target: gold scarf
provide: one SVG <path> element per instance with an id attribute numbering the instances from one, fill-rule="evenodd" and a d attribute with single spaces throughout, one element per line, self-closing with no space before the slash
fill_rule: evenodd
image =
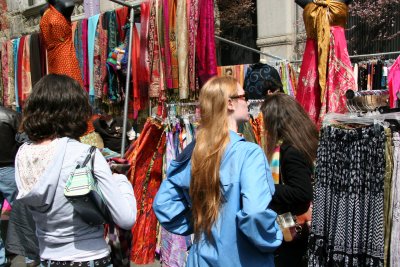
<path id="1" fill-rule="evenodd" d="M 319 83 L 321 90 L 321 102 L 324 97 L 326 86 L 328 64 L 328 60 L 330 44 L 330 26 L 338 26 L 345 27 L 347 19 L 348 9 L 347 5 L 341 2 L 330 0 L 322 1 L 324 0 L 314 0 L 314 2 L 308 4 L 304 9 L 303 16 L 307 37 L 317 41 L 318 55 L 318 73 Z"/>

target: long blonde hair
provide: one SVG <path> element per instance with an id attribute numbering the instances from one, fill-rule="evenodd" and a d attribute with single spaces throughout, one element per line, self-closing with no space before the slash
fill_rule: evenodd
<path id="1" fill-rule="evenodd" d="M 192 202 L 192 211 L 195 241 L 198 241 L 202 233 L 206 234 L 208 240 L 212 241 L 211 230 L 212 226 L 218 218 L 221 200 L 220 183 L 219 171 L 222 157 L 229 140 L 228 115 L 228 97 L 237 95 L 237 81 L 230 77 L 213 77 L 202 87 L 199 98 L 201 114 L 200 126 L 199 126 L 196 137 L 196 142 L 192 156 L 192 175 L 189 192 Z"/>

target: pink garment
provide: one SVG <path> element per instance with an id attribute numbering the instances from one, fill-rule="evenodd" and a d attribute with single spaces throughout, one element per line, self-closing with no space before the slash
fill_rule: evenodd
<path id="1" fill-rule="evenodd" d="M 8 220 L 9 218 L 9 216 L 12 210 L 12 208 L 8 201 L 5 199 L 3 203 L 3 206 L 1 212 L 1 220 Z"/>
<path id="2" fill-rule="evenodd" d="M 88 18 L 92 16 L 96 15 L 100 13 L 100 1 L 96 0 L 87 0 L 83 1 L 84 5 L 85 17 Z"/>
<path id="3" fill-rule="evenodd" d="M 144 97 L 148 97 L 148 91 L 150 80 L 149 72 L 150 72 L 148 63 L 149 61 L 149 52 L 147 46 L 149 35 L 149 31 L 150 9 L 150 1 L 146 1 L 141 4 L 141 14 L 140 19 L 141 17 L 140 38 L 140 51 L 141 53 L 139 61 L 139 73 L 142 74 L 138 77 L 138 81 L 140 90 L 140 95 Z"/>
<path id="4" fill-rule="evenodd" d="M 214 26 L 214 0 L 203 0 L 199 2 L 199 24 L 197 33 L 196 46 L 197 70 L 198 76 L 202 85 L 210 78 L 217 74 L 216 52 L 215 45 L 215 39 L 214 35 L 215 31 Z"/>
<path id="5" fill-rule="evenodd" d="M 389 96 L 390 104 L 390 108 L 396 108 L 396 102 L 398 99 L 397 94 L 400 90 L 400 56 L 399 56 L 391 67 L 390 67 L 388 75 Z"/>
<path id="6" fill-rule="evenodd" d="M 347 111 L 345 93 L 349 89 L 355 89 L 355 82 L 353 72 L 347 49 L 347 45 L 344 33 L 344 28 L 337 26 L 330 26 L 330 43 L 328 61 L 328 68 L 325 94 L 321 99 L 320 90 L 318 83 L 317 42 L 312 39 L 307 39 L 302 65 L 298 81 L 298 85 L 296 99 L 300 103 L 311 118 L 318 126 L 321 126 L 325 114 L 330 112 L 339 113 L 344 113 Z"/>
<path id="7" fill-rule="evenodd" d="M 22 84 L 21 93 L 22 93 L 20 97 L 21 103 L 25 103 L 32 89 L 31 75 L 30 56 L 30 35 L 27 35 L 25 39 L 24 45 L 22 53 L 22 63 L 21 86 Z"/>

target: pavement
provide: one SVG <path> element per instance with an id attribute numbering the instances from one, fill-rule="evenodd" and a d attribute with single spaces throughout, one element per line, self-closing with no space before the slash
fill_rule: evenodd
<path id="1" fill-rule="evenodd" d="M 16 256 L 12 261 L 10 267 L 27 267 L 27 265 L 25 263 L 25 258 L 22 256 Z M 162 266 L 160 262 L 157 260 L 156 259 L 155 263 L 143 265 L 139 265 L 131 263 L 130 266 L 131 267 L 160 267 Z M 119 266 L 115 266 L 113 267 L 117 267 Z M 38 264 L 37 266 L 39 266 Z"/>

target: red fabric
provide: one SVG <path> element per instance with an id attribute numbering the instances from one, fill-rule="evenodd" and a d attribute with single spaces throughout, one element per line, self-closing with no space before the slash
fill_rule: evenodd
<path id="1" fill-rule="evenodd" d="M 217 68 L 216 55 L 215 40 L 214 33 L 215 35 L 214 22 L 214 0 L 200 0 L 199 3 L 199 25 L 197 33 L 196 44 L 197 71 L 201 84 L 203 84 L 210 78 L 217 75 Z"/>
<path id="2" fill-rule="evenodd" d="M 47 58 L 46 47 L 43 34 L 41 33 L 39 36 L 39 42 L 40 54 L 41 72 L 41 77 L 45 76 L 47 73 Z M 79 74 L 80 74 L 79 64 L 78 66 Z M 82 79 L 81 80 L 82 82 Z"/>
<path id="3" fill-rule="evenodd" d="M 19 106 L 22 107 L 23 107 L 22 95 L 22 81 L 23 57 L 23 53 L 25 41 L 26 36 L 22 36 L 20 39 L 18 50 L 17 61 L 17 78 L 18 94 L 18 98 Z"/>
<path id="4" fill-rule="evenodd" d="M 161 183 L 162 179 L 162 172 L 163 156 L 165 149 L 166 138 L 163 127 L 150 119 L 148 119 L 140 136 L 132 145 L 125 156 L 131 164 L 131 168 L 128 174 L 129 179 L 134 187 L 134 191 L 137 202 L 137 207 L 138 213 L 136 222 L 132 230 L 132 247 L 130 260 L 136 264 L 148 264 L 154 262 L 157 232 L 157 220 L 152 207 L 153 201 Z"/>
<path id="5" fill-rule="evenodd" d="M 116 18 L 118 26 L 119 40 L 121 43 L 124 42 L 125 38 L 126 32 L 123 27 L 126 25 L 129 19 L 128 17 L 129 15 L 129 11 L 128 7 L 122 7 L 124 8 L 117 9 L 116 12 Z"/>
<path id="6" fill-rule="evenodd" d="M 44 42 L 48 55 L 48 72 L 51 73 L 68 75 L 78 81 L 83 87 L 83 84 L 78 61 L 76 57 L 74 45 L 72 41 L 72 27 L 71 22 L 67 21 L 65 17 L 52 6 L 50 4 L 49 7 L 45 12 L 40 21 L 40 27 Z"/>
<path id="7" fill-rule="evenodd" d="M 310 117 L 318 126 L 322 125 L 323 119 L 326 113 L 332 112 L 337 113 L 343 113 L 347 112 L 345 93 L 348 89 L 355 89 L 355 83 L 354 76 L 348 53 L 346 41 L 343 28 L 338 26 L 331 26 L 331 33 L 328 63 L 328 67 L 326 88 L 324 96 L 320 96 L 321 92 L 318 81 L 317 46 L 316 41 L 311 39 L 307 39 L 301 70 L 298 81 L 298 86 L 296 98 L 303 107 Z"/>
<path id="8" fill-rule="evenodd" d="M 89 92 L 89 87 L 90 83 L 89 78 L 89 70 L 88 51 L 88 19 L 83 19 L 82 22 L 82 40 L 83 58 L 83 62 L 84 68 L 83 66 L 84 74 L 84 87 L 85 91 Z"/>
<path id="9" fill-rule="evenodd" d="M 134 100 L 133 106 L 136 111 L 144 109 L 145 105 L 146 105 L 145 100 L 146 102 L 147 97 L 143 97 L 140 92 L 139 83 L 138 79 L 140 75 L 139 71 L 140 57 L 140 40 L 138 31 L 136 27 L 136 25 L 134 25 L 133 31 L 131 61 L 132 74 L 133 94 L 133 102 Z"/>

